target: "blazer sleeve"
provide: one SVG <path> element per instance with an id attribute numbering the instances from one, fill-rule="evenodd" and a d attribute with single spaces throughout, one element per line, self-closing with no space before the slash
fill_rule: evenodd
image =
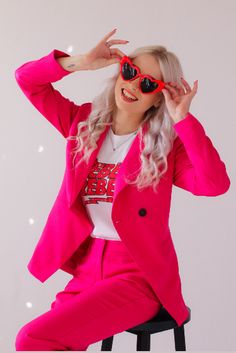
<path id="1" fill-rule="evenodd" d="M 72 101 L 65 97 L 57 90 L 53 87 L 52 83 L 57 81 L 73 72 L 65 70 L 56 60 L 58 58 L 64 56 L 70 56 L 70 55 L 62 51 L 54 49 L 48 55 L 44 56 L 37 60 L 26 62 L 15 70 L 15 77 L 19 86 L 25 95 L 29 100 L 42 115 L 61 133 L 63 137 L 67 138 L 69 135 L 70 128 L 76 116 L 81 108 L 85 103 L 81 105 L 77 105 Z"/>
<path id="2" fill-rule="evenodd" d="M 173 126 L 178 135 L 174 141 L 175 149 L 173 181 L 174 185 L 190 192 L 195 195 L 202 196 L 217 196 L 226 193 L 230 186 L 230 180 L 224 163 L 221 159 L 216 149 L 210 139 L 206 134 L 204 128 L 197 118 L 188 112 L 185 118 L 177 122 Z"/>

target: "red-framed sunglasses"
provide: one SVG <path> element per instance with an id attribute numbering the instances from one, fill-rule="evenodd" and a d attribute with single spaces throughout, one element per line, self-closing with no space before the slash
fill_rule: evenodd
<path id="1" fill-rule="evenodd" d="M 139 67 L 133 64 L 128 56 L 125 55 L 121 58 L 120 63 L 120 69 L 121 77 L 124 79 L 122 80 L 131 81 L 139 77 L 139 87 L 142 93 L 146 94 L 151 93 L 155 93 L 160 91 L 165 87 L 165 83 L 163 81 L 154 79 L 153 77 L 147 74 L 141 74 L 140 71 Z"/>

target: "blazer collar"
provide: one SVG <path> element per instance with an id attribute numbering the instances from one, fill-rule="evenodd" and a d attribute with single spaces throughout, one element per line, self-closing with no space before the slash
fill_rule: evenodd
<path id="1" fill-rule="evenodd" d="M 70 208 L 78 196 L 87 177 L 91 168 L 95 161 L 104 140 L 109 130 L 110 126 L 107 126 L 100 136 L 97 142 L 97 147 L 92 153 L 89 159 L 88 166 L 84 161 L 77 166 L 76 168 L 72 168 L 72 161 L 73 157 L 70 156 L 72 150 L 75 146 L 75 142 L 73 141 L 68 142 L 67 147 L 67 177 L 66 184 L 68 204 Z M 139 130 L 130 147 L 126 156 L 121 164 L 116 177 L 113 199 L 113 204 L 117 197 L 120 192 L 128 185 L 125 181 L 127 177 L 133 181 L 138 174 L 141 166 L 140 153 L 141 153 L 140 146 L 140 142 L 143 149 L 143 141 L 141 141 L 141 130 Z M 75 164 L 82 155 L 80 152 L 75 159 Z M 142 128 L 144 134 L 146 130 L 146 124 L 144 124 Z"/>

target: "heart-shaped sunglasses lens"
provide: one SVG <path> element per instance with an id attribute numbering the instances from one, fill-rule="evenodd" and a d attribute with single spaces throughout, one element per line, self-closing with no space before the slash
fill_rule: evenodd
<path id="1" fill-rule="evenodd" d="M 133 67 L 127 62 L 124 62 L 122 66 L 122 70 L 121 70 L 123 78 L 126 80 L 129 80 L 134 78 L 137 74 L 137 70 Z"/>
<path id="2" fill-rule="evenodd" d="M 159 86 L 157 82 L 153 82 L 151 79 L 147 78 L 143 78 L 141 81 L 141 89 L 143 93 L 147 93 L 152 92 Z"/>

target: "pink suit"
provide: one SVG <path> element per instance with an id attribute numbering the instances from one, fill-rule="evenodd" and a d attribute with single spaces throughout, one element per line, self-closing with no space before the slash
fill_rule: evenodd
<path id="1" fill-rule="evenodd" d="M 157 195 L 150 187 L 140 192 L 133 186 L 126 184 L 125 177 L 132 173 L 135 177 L 140 166 L 140 161 L 137 157 L 140 153 L 139 144 L 140 134 L 136 136 L 117 174 L 113 199 L 112 218 L 113 223 L 122 241 L 119 247 L 124 245 L 155 294 L 157 299 L 156 304 L 160 302 L 180 326 L 188 318 L 188 311 L 182 295 L 181 282 L 177 258 L 169 226 L 169 216 L 171 200 L 172 185 L 182 188 L 197 196 L 216 196 L 226 193 L 230 186 L 230 180 L 224 164 L 199 120 L 189 112 L 184 119 L 173 125 L 178 135 L 174 142 L 174 146 L 168 157 L 168 170 L 159 185 Z M 49 215 L 43 231 L 28 265 L 29 272 L 42 282 L 46 280 L 59 269 L 75 275 L 78 264 L 78 251 L 81 257 L 86 250 L 86 241 L 92 232 L 93 227 L 81 199 L 80 191 L 105 137 L 109 127 L 107 127 L 101 135 L 98 141 L 98 148 L 92 153 L 88 166 L 84 161 L 75 171 L 72 167 L 72 158 L 70 153 L 75 145 L 75 141 L 68 141 L 66 149 L 66 168 L 60 189 Z M 25 63 L 15 71 L 15 77 L 20 87 L 29 100 L 39 111 L 61 134 L 64 138 L 76 134 L 78 122 L 86 119 L 91 109 L 91 102 L 78 105 L 63 96 L 50 84 L 71 73 L 59 65 L 54 58 L 70 55 L 55 49 L 50 53 L 38 60 Z M 132 219 L 132 226 L 128 225 Z"/>

